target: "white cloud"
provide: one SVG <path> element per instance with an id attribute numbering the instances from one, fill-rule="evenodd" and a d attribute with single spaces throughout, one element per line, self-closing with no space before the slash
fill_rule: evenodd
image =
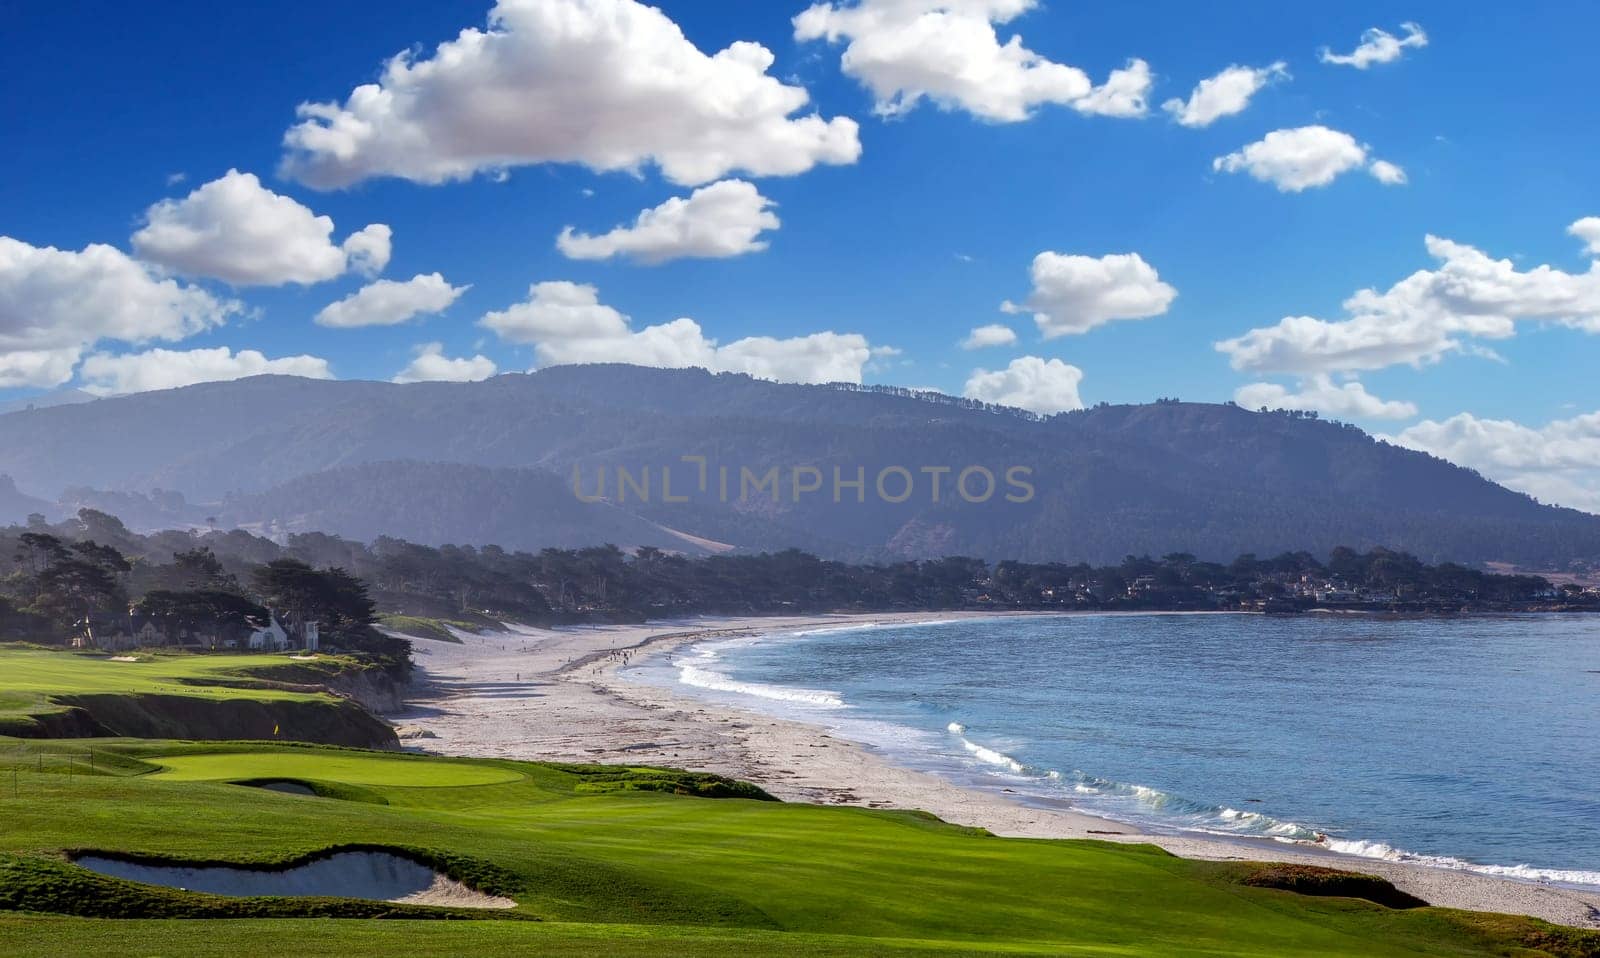
<path id="1" fill-rule="evenodd" d="M 990 324 L 974 328 L 960 345 L 964 350 L 972 350 L 1000 346 L 1009 346 L 1015 344 L 1018 338 L 1014 330 L 1004 324 Z"/>
<path id="2" fill-rule="evenodd" d="M 218 325 L 242 307 L 236 302 L 216 299 L 204 290 L 160 277 L 113 247 L 94 243 L 79 251 L 34 246 L 0 235 L 0 382 L 7 385 L 56 386 L 70 378 L 70 371 L 80 353 L 103 339 L 139 343 L 157 340 L 176 341 Z"/>
<path id="3" fill-rule="evenodd" d="M 69 381 L 82 351 L 75 346 L 61 349 L 0 351 L 0 388 L 31 387 L 53 387 Z"/>
<path id="4" fill-rule="evenodd" d="M 497 371 L 497 366 L 492 360 L 480 354 L 467 358 L 450 358 L 443 355 L 442 343 L 434 342 L 418 347 L 415 358 L 393 378 L 393 382 L 403 384 L 440 381 L 449 382 L 476 382 L 492 377 Z"/>
<path id="5" fill-rule="evenodd" d="M 1413 425 L 1394 437 L 1385 437 L 1398 444 L 1436 455 L 1477 471 L 1511 488 L 1528 493 L 1544 501 L 1600 514 L 1600 411 L 1532 428 L 1512 421 L 1480 419 L 1466 412 L 1440 422 L 1431 420 Z"/>
<path id="6" fill-rule="evenodd" d="M 1405 185 L 1408 181 L 1408 177 L 1403 168 L 1393 163 L 1383 160 L 1374 160 L 1368 167 L 1369 173 L 1375 178 L 1385 185 Z"/>
<path id="7" fill-rule="evenodd" d="M 262 374 L 277 374 L 319 379 L 333 378 L 328 362 L 320 357 L 301 355 L 272 359 L 255 350 L 241 350 L 235 354 L 226 347 L 185 350 L 154 349 L 139 353 L 118 355 L 96 353 L 85 359 L 80 370 L 83 390 L 96 395 L 114 395 L 175 388 L 205 382 L 233 380 Z"/>
<path id="8" fill-rule="evenodd" d="M 1384 30 L 1375 27 L 1364 31 L 1359 45 L 1349 54 L 1336 54 L 1324 46 L 1319 57 L 1323 63 L 1350 66 L 1363 70 L 1374 64 L 1388 63 L 1400 59 L 1407 48 L 1421 48 L 1428 45 L 1428 37 L 1420 25 L 1413 21 L 1401 24 L 1406 36 L 1398 38 Z"/>
<path id="9" fill-rule="evenodd" d="M 1178 124 L 1193 128 L 1205 127 L 1223 117 L 1234 115 L 1244 111 L 1255 94 L 1272 82 L 1289 76 L 1286 64 L 1280 61 L 1263 68 L 1231 65 L 1216 75 L 1200 81 L 1186 101 L 1180 98 L 1173 98 L 1163 103 L 1163 109 L 1173 115 Z"/>
<path id="10" fill-rule="evenodd" d="M 1003 370 L 991 371 L 981 368 L 974 371 L 965 384 L 963 397 L 1019 408 L 1046 415 L 1084 408 L 1077 389 L 1084 375 L 1081 370 L 1058 359 L 1045 360 L 1034 355 L 1016 358 Z"/>
<path id="11" fill-rule="evenodd" d="M 355 87 L 344 103 L 302 103 L 299 122 L 285 134 L 284 174 L 317 188 L 337 188 L 375 176 L 395 176 L 425 183 L 439 183 L 526 164 L 578 163 L 600 171 L 637 170 L 653 162 L 673 182 L 698 185 L 740 170 L 756 175 L 793 175 L 822 163 L 853 164 L 860 154 L 857 123 L 841 116 L 827 121 L 816 113 L 794 117 L 808 103 L 808 92 L 767 75 L 774 55 L 756 42 L 740 41 L 709 57 L 695 47 L 662 11 L 632 0 L 502 0 L 490 11 L 487 29 L 467 28 L 425 60 L 408 51 L 388 61 L 378 82 Z"/>
<path id="12" fill-rule="evenodd" d="M 1586 250 L 1590 255 L 1600 257 L 1600 217 L 1590 216 L 1578 220 L 1569 227 L 1568 232 L 1586 243 Z"/>
<path id="13" fill-rule="evenodd" d="M 379 280 L 364 287 L 355 293 L 323 308 L 314 319 L 318 325 L 337 328 L 399 325 L 420 315 L 438 313 L 449 307 L 469 286 L 452 287 L 438 272 L 430 274 L 419 274 L 407 281 Z"/>
<path id="14" fill-rule="evenodd" d="M 391 255 L 392 229 L 384 224 L 370 224 L 347 237 L 341 247 L 348 257 L 348 266 L 350 270 L 369 276 L 379 274 L 387 265 Z"/>
<path id="15" fill-rule="evenodd" d="M 627 316 L 599 301 L 595 286 L 561 281 L 534 283 L 526 301 L 485 315 L 479 323 L 509 342 L 534 345 L 540 365 L 617 362 L 669 368 L 700 367 L 715 371 L 743 372 L 757 377 L 792 382 L 861 382 L 862 370 L 875 353 L 863 335 L 822 332 L 795 338 L 750 337 L 720 346 L 692 319 L 682 318 L 634 331 Z"/>
<path id="16" fill-rule="evenodd" d="M 1121 118 L 1136 118 L 1144 116 L 1148 111 L 1147 97 L 1154 82 L 1149 65 L 1142 59 L 1134 58 L 1129 60 L 1124 68 L 1112 70 L 1105 83 L 1092 89 L 1089 94 L 1072 102 L 1071 106 L 1080 113 Z"/>
<path id="17" fill-rule="evenodd" d="M 852 333 L 844 334 L 828 331 L 784 339 L 765 337 L 749 337 L 715 348 L 715 368 L 722 371 L 743 372 L 761 378 L 789 382 L 860 382 L 863 368 L 877 353 L 864 336 Z"/>
<path id="18" fill-rule="evenodd" d="M 579 233 L 569 226 L 558 236 L 557 247 L 568 258 L 591 260 L 627 256 L 653 265 L 681 258 L 725 258 L 765 250 L 769 243 L 760 237 L 763 231 L 779 229 L 779 219 L 770 209 L 774 202 L 763 196 L 752 183 L 736 179 L 720 181 L 695 190 L 688 198 L 674 197 L 656 207 L 641 212 L 632 226 L 620 226 L 600 236 Z"/>
<path id="19" fill-rule="evenodd" d="M 1158 272 L 1136 253 L 1106 255 L 1098 258 L 1045 251 L 1035 257 L 1030 268 L 1034 291 L 1022 304 L 1004 301 L 1002 311 L 1014 314 L 1031 312 L 1044 338 L 1083 333 L 1114 320 L 1147 318 L 1165 313 L 1178 292 L 1159 278 Z"/>
<path id="20" fill-rule="evenodd" d="M 1509 260 L 1495 260 L 1473 247 L 1428 235 L 1425 246 L 1440 265 L 1434 270 L 1419 270 L 1382 293 L 1372 288 L 1359 291 L 1343 303 L 1349 318 L 1333 322 L 1309 316 L 1286 316 L 1277 325 L 1254 329 L 1241 336 L 1217 343 L 1216 348 L 1229 356 L 1234 369 L 1302 374 L 1379 369 L 1400 364 L 1419 366 L 1439 361 L 1448 353 L 1480 348 L 1472 339 L 1500 340 L 1514 336 L 1518 321 L 1553 321 L 1600 334 L 1600 260 L 1583 273 L 1568 273 L 1546 265 L 1521 271 Z"/>
<path id="21" fill-rule="evenodd" d="M 1214 171 L 1231 173 L 1246 172 L 1259 181 L 1271 183 L 1283 192 L 1299 192 L 1309 188 L 1325 186 L 1345 172 L 1367 166 L 1372 175 L 1386 185 L 1404 184 L 1404 171 L 1394 164 L 1381 160 L 1369 160 L 1369 149 L 1348 134 L 1319 125 L 1297 128 L 1276 130 L 1237 151 L 1215 159 L 1212 165 Z"/>
<path id="22" fill-rule="evenodd" d="M 630 332 L 628 318 L 613 308 L 599 303 L 597 287 L 565 281 L 547 281 L 531 285 L 528 300 L 499 311 L 488 312 L 479 322 L 508 342 L 523 344 L 584 339 L 610 339 L 626 335 Z"/>
<path id="23" fill-rule="evenodd" d="M 348 237 L 341 246 L 332 244 L 333 219 L 317 215 L 293 199 L 267 190 L 255 175 L 230 169 L 223 177 L 198 187 L 182 200 L 164 200 L 148 208 L 145 225 L 132 236 L 133 249 L 138 257 L 185 275 L 214 278 L 239 286 L 275 286 L 289 283 L 310 284 L 335 278 L 350 270 L 378 273 L 389 261 L 391 232 L 385 224 L 372 224 Z"/>
<path id="24" fill-rule="evenodd" d="M 866 86 L 876 99 L 875 111 L 882 116 L 901 116 L 926 98 L 944 109 L 960 109 L 995 123 L 1027 120 L 1035 107 L 1046 104 L 1068 105 L 1083 112 L 1117 116 L 1141 116 L 1151 81 L 1147 64 L 1135 59 L 1097 88 L 1082 69 L 1052 61 L 1026 48 L 1017 34 L 1002 43 L 994 29 L 1035 8 L 1037 0 L 861 0 L 854 4 L 816 3 L 792 19 L 796 41 L 846 42 L 840 69 Z"/>
<path id="25" fill-rule="evenodd" d="M 1235 392 L 1235 402 L 1246 408 L 1310 410 L 1327 415 L 1369 419 L 1406 419 L 1417 415 L 1418 409 L 1413 403 L 1402 401 L 1385 401 L 1369 393 L 1361 383 L 1352 381 L 1336 384 L 1329 375 L 1318 374 L 1300 382 L 1296 393 L 1281 385 L 1263 382 L 1246 385 Z"/>

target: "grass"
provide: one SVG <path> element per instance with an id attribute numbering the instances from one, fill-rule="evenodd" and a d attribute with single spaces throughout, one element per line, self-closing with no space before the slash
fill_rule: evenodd
<path id="1" fill-rule="evenodd" d="M 22 647 L 0 648 L 0 673 L 5 692 L 0 695 L 0 720 L 62 709 L 50 701 L 53 696 L 134 693 L 172 694 L 219 700 L 239 696 L 236 684 L 247 679 L 250 669 L 272 668 L 287 664 L 284 655 L 231 654 L 204 655 L 140 653 L 137 661 L 115 661 L 112 657 L 96 653 L 72 653 Z M 318 700 L 324 696 L 259 686 L 249 690 L 249 697 L 260 700 Z"/>
<path id="2" fill-rule="evenodd" d="M 465 621 L 409 615 L 390 614 L 380 617 L 380 627 L 414 638 L 460 644 L 461 640 L 453 633 L 451 629 L 473 633 L 483 629 L 483 625 Z"/>
<path id="3" fill-rule="evenodd" d="M 304 754 L 241 751 L 165 757 L 147 760 L 160 767 L 154 777 L 159 780 L 180 782 L 225 781 L 260 779 L 327 781 L 360 786 L 425 787 L 467 787 L 520 781 L 524 777 L 517 769 L 466 762 L 339 752 Z"/>
<path id="4" fill-rule="evenodd" d="M 393 741 L 392 734 L 358 707 L 336 696 L 317 690 L 317 684 L 343 671 L 363 668 L 355 661 L 329 655 L 301 662 L 284 655 L 141 652 L 130 662 L 103 655 L 17 646 L 0 648 L 0 734 L 47 737 L 105 734 L 146 737 L 283 739 L 378 746 Z"/>
<path id="5" fill-rule="evenodd" d="M 32 908 L 77 915 L 0 915 L 0 955 L 278 953 L 286 941 L 303 955 L 696 955 L 1031 954 L 1275 956 L 1300 955 L 1600 955 L 1600 936 L 1507 916 L 1482 916 L 1431 908 L 1395 909 L 1347 897 L 1310 897 L 1242 882 L 1252 872 L 1178 859 L 1150 846 L 998 838 L 911 813 L 692 796 L 737 793 L 730 782 L 660 770 L 431 758 L 293 745 L 149 742 L 54 742 L 42 772 L 32 743 L 0 743 L 0 856 Z M 386 920 L 227 916 L 289 915 L 308 904 L 190 896 L 102 878 L 89 894 L 76 884 L 86 874 L 64 862 L 69 850 L 96 850 L 182 862 L 278 863 L 352 844 L 406 849 L 477 887 L 518 901 L 510 920 L 414 922 L 380 905 Z M 283 794 L 230 783 L 263 779 L 315 781 L 383 802 Z M 132 920 L 90 918 L 108 900 Z M 1290 876 L 1332 891 L 1332 877 Z M 204 914 L 204 923 L 153 917 Z"/>

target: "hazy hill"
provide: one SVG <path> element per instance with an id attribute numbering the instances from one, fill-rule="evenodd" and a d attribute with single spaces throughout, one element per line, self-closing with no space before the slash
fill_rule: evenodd
<path id="1" fill-rule="evenodd" d="M 31 514 L 43 514 L 51 517 L 59 511 L 55 504 L 39 498 L 27 495 L 18 490 L 12 477 L 0 473 L 0 523 L 21 523 Z"/>
<path id="2" fill-rule="evenodd" d="M 424 542 L 496 542 L 522 548 L 602 541 L 686 548 L 678 532 L 747 549 L 803 548 L 844 558 L 966 553 L 991 557 L 1112 561 L 1127 553 L 1186 551 L 1208 556 L 1382 545 L 1410 550 L 1429 560 L 1507 561 L 1544 566 L 1600 557 L 1600 517 L 1544 506 L 1433 457 L 1376 442 L 1352 426 L 1218 405 L 1175 403 L 1103 407 L 1045 419 L 953 401 L 831 387 L 775 384 L 735 375 L 601 365 L 557 368 L 473 384 L 333 382 L 267 377 L 0 415 L 1 467 L 31 496 L 97 501 L 84 487 L 114 493 L 170 492 L 138 502 L 183 502 L 187 522 L 199 511 L 225 524 L 321 530 L 366 538 L 384 532 Z M 950 493 L 954 471 L 983 465 L 1002 481 L 991 501 L 973 505 Z M 879 502 L 872 479 L 893 465 L 909 469 L 919 485 L 904 503 Z M 782 494 L 738 497 L 739 469 L 781 471 Z M 831 500 L 833 468 L 848 479 L 865 470 L 868 503 Z M 1023 503 L 1004 502 L 1004 470 L 1027 467 L 1037 494 Z M 654 478 L 651 501 L 618 497 L 615 469 Z M 795 501 L 790 484 L 795 467 L 819 469 L 825 488 Z M 575 464 L 586 492 L 606 472 L 608 503 L 580 503 L 570 489 Z M 922 467 L 950 467 L 940 502 L 932 501 Z M 682 456 L 705 456 L 710 470 L 704 494 Z M 689 502 L 662 502 L 659 472 L 671 466 L 674 495 L 689 493 Z M 717 466 L 730 468 L 730 502 L 718 495 Z"/>

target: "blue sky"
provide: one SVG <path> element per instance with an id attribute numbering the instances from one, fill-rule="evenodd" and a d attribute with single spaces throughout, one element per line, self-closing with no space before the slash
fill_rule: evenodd
<path id="1" fill-rule="evenodd" d="M 845 0 L 810 11 L 813 39 L 800 39 L 807 4 L 666 2 L 659 19 L 629 0 L 507 0 L 491 27 L 489 2 L 163 5 L 159 14 L 119 3 L 0 4 L 0 123 L 0 367 L 0 399 L 81 384 L 104 394 L 242 373 L 241 350 L 338 378 L 467 377 L 584 359 L 696 362 L 789 379 L 851 378 L 939 389 L 1051 411 L 1083 403 L 1185 399 L 1307 406 L 1456 460 L 1548 500 L 1600 510 L 1600 278 L 1585 245 L 1600 243 L 1600 191 L 1592 58 L 1600 8 L 1577 1 L 1498 9 L 1425 2 L 1298 9 L 1270 3 L 1099 5 L 996 0 Z M 330 123 L 295 114 L 307 102 L 370 122 L 348 98 L 403 50 L 412 50 L 404 136 L 359 138 L 351 155 L 285 145 L 286 130 Z M 436 274 L 428 309 L 393 325 L 321 326 L 318 313 L 373 283 Z M 1162 105 L 1231 67 L 1255 69 L 1257 89 L 1186 125 Z M 599 237 L 656 207 L 714 185 L 721 200 L 660 216 L 659 229 L 612 234 L 579 259 L 556 248 L 563 227 Z M 760 44 L 772 60 L 657 88 L 616 69 L 699 70 L 729 44 Z M 1407 43 L 1363 66 L 1323 61 L 1320 50 L 1350 56 L 1373 27 Z M 454 46 L 467 68 L 433 73 L 438 46 L 467 28 L 489 31 L 488 47 Z M 1365 287 L 1383 291 L 1423 269 L 1431 272 L 1356 317 L 1341 304 Z M 375 256 L 341 243 L 370 223 L 389 227 L 392 254 Z M 1015 333 L 1011 344 L 962 349 L 971 330 L 999 323 Z M 253 234 L 271 203 L 305 209 Z M 210 205 L 189 195 L 216 182 L 236 203 Z M 715 111 L 748 108 L 760 122 L 724 124 Z M 388 302 L 429 299 L 421 285 L 388 291 Z M 306 234 L 312 214 L 333 219 L 331 235 Z M 748 106 L 804 93 L 803 107 Z M 994 56 L 1015 35 L 1027 57 Z M 550 24 L 579 22 L 590 32 L 565 36 Z M 111 302 L 116 321 L 82 319 Z M 1284 317 L 1313 317 L 1323 325 L 1279 326 Z M 1121 98 L 1102 84 L 1124 70 Z M 435 342 L 434 363 L 411 364 Z"/>

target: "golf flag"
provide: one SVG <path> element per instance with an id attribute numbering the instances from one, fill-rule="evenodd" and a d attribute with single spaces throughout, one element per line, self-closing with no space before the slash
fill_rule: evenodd
<path id="1" fill-rule="evenodd" d="M 274 737 L 278 737 L 280 726 L 277 724 L 275 724 L 273 732 Z"/>

